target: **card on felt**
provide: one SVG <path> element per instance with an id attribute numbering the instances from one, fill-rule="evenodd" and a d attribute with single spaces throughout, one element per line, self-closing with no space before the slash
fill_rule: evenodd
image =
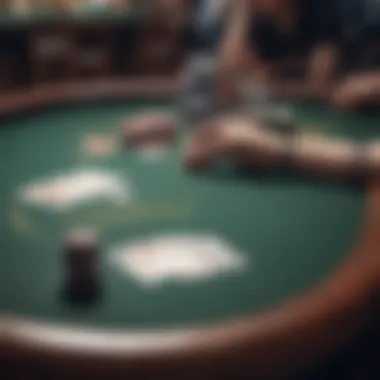
<path id="1" fill-rule="evenodd" d="M 133 278 L 143 285 L 154 287 L 169 281 L 185 283 L 196 282 L 229 273 L 238 272 L 244 269 L 246 262 L 243 254 L 224 239 L 217 235 L 198 234 L 177 234 L 170 234 L 150 237 L 133 242 L 126 242 L 111 250 L 112 263 L 126 276 Z"/>

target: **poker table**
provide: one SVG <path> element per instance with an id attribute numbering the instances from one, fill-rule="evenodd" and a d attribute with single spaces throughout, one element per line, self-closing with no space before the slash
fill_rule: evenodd
<path id="1" fill-rule="evenodd" d="M 1 193 L 0 202 L 1 248 L 0 327 L 3 332 L 0 342 L 0 354 L 7 359 L 12 371 L 42 368 L 45 374 L 84 378 L 109 375 L 186 379 L 235 378 L 254 375 L 264 378 L 296 373 L 329 357 L 365 330 L 372 317 L 379 286 L 380 206 L 380 184 L 375 180 L 352 183 L 317 179 L 288 171 L 252 173 L 223 161 L 201 174 L 186 172 L 181 165 L 181 158 L 192 130 L 190 125 L 179 128 L 174 144 L 165 150 L 132 149 L 123 142 L 122 133 L 125 120 L 145 111 L 175 111 L 176 85 L 167 81 L 83 84 L 37 88 L 0 97 L 1 128 L 0 137 Z M 71 230 L 91 228 L 98 236 L 101 291 L 91 303 L 73 304 L 63 297 L 65 281 L 64 238 Z M 342 115 L 324 107 L 294 104 L 298 127 L 358 139 L 378 138 L 377 118 Z"/>

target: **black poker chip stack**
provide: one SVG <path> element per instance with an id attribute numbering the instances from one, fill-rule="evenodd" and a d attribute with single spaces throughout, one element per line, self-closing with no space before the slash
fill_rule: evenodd
<path id="1" fill-rule="evenodd" d="M 71 303 L 89 303 L 97 300 L 101 291 L 101 279 L 99 258 L 100 252 L 100 248 L 98 238 L 95 232 L 88 230 L 76 230 L 69 233 L 66 237 L 63 243 L 63 251 L 65 272 L 64 289 L 64 296 L 67 301 Z"/>

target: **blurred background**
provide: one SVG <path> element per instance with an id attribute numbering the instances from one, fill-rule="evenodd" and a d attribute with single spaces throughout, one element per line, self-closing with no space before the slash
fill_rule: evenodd
<path id="1" fill-rule="evenodd" d="M 114 77 L 121 77 L 148 75 L 169 75 L 176 71 L 186 48 L 182 37 L 183 23 L 179 19 L 181 11 L 167 19 L 160 11 L 168 0 L 137 1 L 133 0 L 0 0 L 0 91 L 38 84 L 86 79 L 108 79 Z"/>
<path id="2" fill-rule="evenodd" d="M 37 85 L 83 81 L 109 80 L 145 77 L 165 77 L 172 78 L 180 69 L 185 58 L 192 48 L 187 32 L 190 20 L 186 3 L 194 3 L 198 0 L 0 0 L 0 93 Z M 372 331 L 370 336 L 363 337 L 363 343 L 327 369 L 334 379 L 379 379 L 379 359 L 378 338 L 374 343 Z M 354 0 L 339 0 L 343 6 L 342 17 L 348 20 L 344 31 L 347 43 L 345 47 L 350 54 L 345 56 L 344 65 L 354 65 L 353 57 L 360 61 L 369 60 L 369 55 L 376 55 L 379 62 L 380 34 L 379 28 L 367 38 L 368 44 L 355 37 L 362 32 L 361 18 L 355 7 L 358 1 Z M 344 366 L 359 355 L 359 369 Z M 371 16 L 380 18 L 380 13 L 369 12 L 368 16 L 371 22 Z"/>

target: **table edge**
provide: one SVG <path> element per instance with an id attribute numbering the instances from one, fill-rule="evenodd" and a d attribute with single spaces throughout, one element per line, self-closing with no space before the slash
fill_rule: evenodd
<path id="1" fill-rule="evenodd" d="M 293 299 L 273 309 L 227 323 L 182 330 L 130 332 L 126 331 L 77 330 L 46 324 L 0 316 L 0 352 L 1 356 L 47 360 L 68 370 L 79 364 L 91 362 L 94 367 L 112 363 L 113 370 L 122 368 L 135 370 L 138 363 L 140 373 L 173 370 L 180 367 L 193 371 L 197 368 L 221 372 L 222 368 L 249 367 L 256 373 L 284 373 L 306 365 L 334 351 L 362 330 L 370 319 L 374 304 L 374 296 L 378 290 L 380 279 L 380 257 L 377 257 L 380 245 L 380 180 L 367 183 L 365 222 L 358 242 L 349 256 L 339 269 L 318 286 L 297 299 Z M 49 106 L 68 101 L 94 100 L 112 97 L 146 96 L 173 96 L 178 88 L 178 81 L 171 79 L 151 79 L 147 81 L 112 81 L 39 87 L 0 96 L 0 116 L 16 114 L 27 109 Z M 276 365 L 272 364 L 276 357 Z"/>

